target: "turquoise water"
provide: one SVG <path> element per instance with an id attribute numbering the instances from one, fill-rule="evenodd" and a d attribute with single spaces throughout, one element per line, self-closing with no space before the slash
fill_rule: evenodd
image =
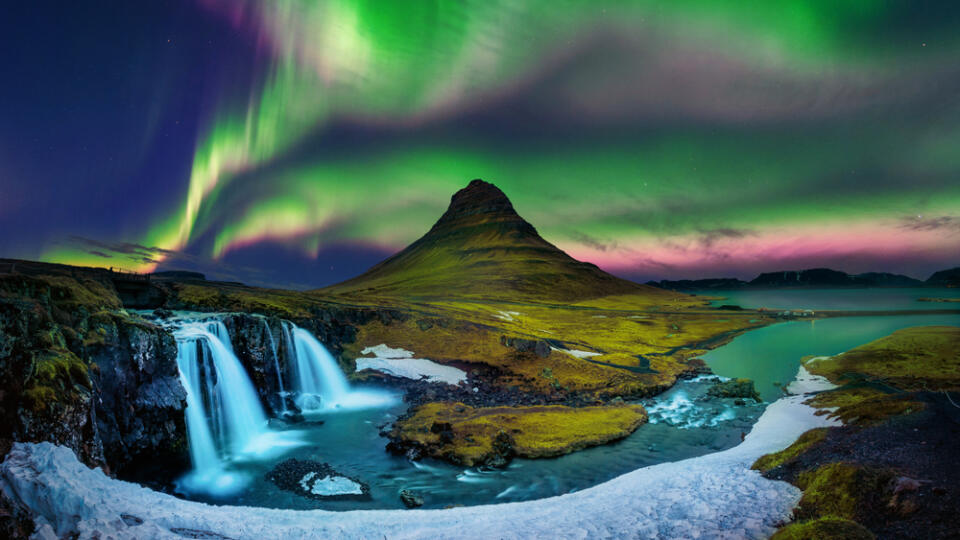
<path id="1" fill-rule="evenodd" d="M 213 503 L 302 509 L 317 508 L 341 510 L 403 507 L 397 493 L 402 489 L 415 489 L 426 498 L 426 508 L 442 508 L 449 505 L 473 505 L 537 499 L 585 489 L 641 467 L 699 456 L 736 446 L 762 412 L 766 404 L 735 405 L 734 401 L 705 397 L 710 380 L 683 381 L 657 398 L 642 401 L 650 413 L 651 422 L 620 442 L 592 448 L 554 459 L 529 460 L 517 459 L 505 470 L 459 467 L 432 459 L 415 463 L 385 452 L 386 439 L 378 435 L 381 427 L 393 421 L 406 407 L 402 405 L 373 410 L 325 413 L 313 416 L 325 424 L 291 426 L 306 443 L 274 461 L 243 463 L 239 471 L 250 479 L 249 489 L 235 496 L 220 498 L 191 497 Z M 907 327 L 929 325 L 960 325 L 960 314 L 858 317 L 785 322 L 749 332 L 702 357 L 718 376 L 753 378 L 763 399 L 769 402 L 781 395 L 777 383 L 785 384 L 794 379 L 803 356 L 837 354 Z M 371 501 L 315 501 L 279 489 L 264 477 L 277 462 L 288 457 L 325 461 L 343 474 L 361 479 L 371 486 Z M 748 291 L 740 299 L 775 303 L 779 297 L 792 299 L 782 307 L 820 309 L 891 309 L 942 308 L 954 305 L 916 302 L 915 298 L 946 291 L 937 289 L 899 290 L 872 289 L 832 291 Z M 753 305 L 739 299 L 743 306 Z"/>
<path id="2" fill-rule="evenodd" d="M 725 299 L 712 302 L 713 305 L 733 304 L 748 308 L 829 310 L 873 311 L 890 310 L 927 310 L 960 309 L 960 303 L 938 302 L 920 302 L 918 298 L 960 298 L 960 289 L 936 288 L 873 288 L 869 289 L 800 289 L 700 291 L 701 296 L 725 297 Z"/>
<path id="3" fill-rule="evenodd" d="M 792 381 L 797 372 L 800 359 L 805 356 L 834 355 L 885 336 L 899 329 L 915 326 L 938 325 L 960 326 L 960 315 L 956 314 L 930 315 L 857 317 L 785 322 L 751 331 L 735 338 L 731 343 L 709 352 L 702 357 L 716 374 L 729 377 L 744 377 L 753 379 L 764 401 L 772 401 L 780 395 L 780 388 L 773 383 L 785 384 Z"/>
<path id="4" fill-rule="evenodd" d="M 298 509 L 322 508 L 336 510 L 403 508 L 398 492 L 402 489 L 412 489 L 424 495 L 426 508 L 441 508 L 455 504 L 465 506 L 537 499 L 585 489 L 636 469 L 664 462 L 681 460 L 727 449 L 739 443 L 765 408 L 765 403 L 734 407 L 732 399 L 704 399 L 711 382 L 700 380 L 682 382 L 656 399 L 643 401 L 650 411 L 651 421 L 622 441 L 595 447 L 552 459 L 515 459 L 506 469 L 466 468 L 431 459 L 413 462 L 385 451 L 386 439 L 379 436 L 379 427 L 394 420 L 404 407 L 310 415 L 312 419 L 326 421 L 320 426 L 296 425 L 289 428 L 307 444 L 293 449 L 277 460 L 237 464 L 234 470 L 248 482 L 245 492 L 222 497 L 200 494 L 183 494 L 191 499 L 212 503 Z M 326 462 L 339 472 L 369 483 L 371 501 L 321 501 L 308 499 L 278 488 L 265 477 L 275 464 L 289 457 Z M 664 409 L 656 413 L 657 403 Z"/>

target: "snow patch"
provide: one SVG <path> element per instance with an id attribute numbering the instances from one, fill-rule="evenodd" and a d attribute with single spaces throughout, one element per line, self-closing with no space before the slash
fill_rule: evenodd
<path id="1" fill-rule="evenodd" d="M 514 316 L 520 316 L 521 314 L 520 312 L 512 311 L 498 311 L 497 318 L 507 321 L 514 321 Z"/>
<path id="2" fill-rule="evenodd" d="M 554 347 L 551 347 L 552 350 L 566 353 L 580 359 L 592 357 L 601 355 L 602 353 L 572 349 L 562 349 Z"/>
<path id="3" fill-rule="evenodd" d="M 361 485 L 348 478 L 340 476 L 326 476 L 320 479 L 313 480 L 317 473 L 315 472 L 308 472 L 300 481 L 300 487 L 305 491 L 322 496 L 329 496 L 355 494 L 362 495 L 363 491 Z"/>
<path id="4" fill-rule="evenodd" d="M 361 354 L 366 355 L 371 354 L 376 357 L 393 359 L 406 358 L 413 358 L 414 354 L 412 351 L 409 351 L 402 348 L 391 348 L 385 344 L 381 344 L 376 346 L 364 348 L 361 352 Z"/>
<path id="5" fill-rule="evenodd" d="M 788 396 L 769 405 L 743 443 L 725 451 L 686 460 L 646 467 L 585 490 L 540 500 L 439 510 L 304 511 L 212 505 L 184 500 L 106 476 L 101 469 L 90 469 L 78 461 L 71 449 L 47 443 L 16 443 L 0 467 L 0 490 L 16 504 L 31 511 L 39 528 L 49 525 L 58 536 L 133 538 L 177 538 L 172 529 L 193 529 L 238 539 L 320 537 L 355 538 L 461 538 L 467 530 L 470 536 L 513 539 L 537 537 L 552 538 L 759 538 L 771 535 L 779 522 L 788 521 L 801 492 L 786 482 L 768 480 L 748 467 L 760 456 L 786 448 L 805 430 L 839 423 L 814 414 L 815 410 L 803 404 L 804 396 Z M 126 514 L 143 521 L 133 526 L 117 517 Z"/>
<path id="6" fill-rule="evenodd" d="M 806 394 L 834 389 L 838 387 L 824 377 L 811 374 L 802 364 L 799 368 L 796 379 L 789 384 L 785 389 L 791 394 Z M 830 357 L 818 357 L 810 360 L 812 361 Z"/>
<path id="7" fill-rule="evenodd" d="M 362 350 L 361 355 L 374 354 L 373 358 L 360 357 L 356 359 L 356 368 L 357 372 L 369 369 L 397 377 L 419 380 L 425 378 L 429 382 L 437 382 L 456 385 L 467 380 L 466 372 L 455 367 L 442 365 L 427 359 L 414 358 L 414 353 L 401 348 L 392 348 L 383 343 L 374 347 L 368 347 Z"/>

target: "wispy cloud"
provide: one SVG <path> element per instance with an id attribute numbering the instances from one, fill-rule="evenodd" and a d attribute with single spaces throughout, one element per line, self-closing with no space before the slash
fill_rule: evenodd
<path id="1" fill-rule="evenodd" d="M 906 216 L 900 219 L 900 224 L 901 228 L 913 231 L 935 231 L 960 232 L 960 217 L 952 216 L 926 216 L 918 215 L 916 216 Z"/>
<path id="2" fill-rule="evenodd" d="M 615 241 L 604 241 L 590 235 L 578 231 L 575 231 L 568 234 L 573 240 L 596 250 L 606 252 L 614 251 L 618 249 L 618 243 Z"/>
<path id="3" fill-rule="evenodd" d="M 703 229 L 699 230 L 699 236 L 697 240 L 702 247 L 709 250 L 718 242 L 723 240 L 748 238 L 755 235 L 754 231 L 748 229 L 744 229 L 725 227 L 710 229 Z"/>

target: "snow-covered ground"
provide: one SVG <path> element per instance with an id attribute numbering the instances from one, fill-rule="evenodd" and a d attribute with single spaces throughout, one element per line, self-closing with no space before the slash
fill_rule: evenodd
<path id="1" fill-rule="evenodd" d="M 760 456 L 786 447 L 807 429 L 835 424 L 802 403 L 806 396 L 798 395 L 780 399 L 767 408 L 743 443 L 726 451 L 677 462 L 645 467 L 583 491 L 535 501 L 437 510 L 391 510 L 336 512 L 319 510 L 303 511 L 210 505 L 182 500 L 133 484 L 111 479 L 97 469 L 90 469 L 80 463 L 69 449 L 46 443 L 17 443 L 0 468 L 0 487 L 8 497 L 34 512 L 42 532 L 60 535 L 79 533 L 79 538 L 181 538 L 184 531 L 213 533 L 218 538 L 529 538 L 765 538 L 789 516 L 801 492 L 787 483 L 768 480 L 748 467 Z"/>
<path id="2" fill-rule="evenodd" d="M 360 354 L 367 355 L 373 355 L 373 357 L 361 357 L 356 359 L 356 368 L 358 372 L 367 369 L 378 371 L 397 377 L 419 380 L 425 377 L 428 382 L 440 382 L 452 385 L 456 385 L 467 380 L 466 372 L 455 367 L 442 365 L 427 359 L 414 358 L 413 352 L 400 348 L 392 348 L 383 343 L 377 346 L 364 348 Z"/>

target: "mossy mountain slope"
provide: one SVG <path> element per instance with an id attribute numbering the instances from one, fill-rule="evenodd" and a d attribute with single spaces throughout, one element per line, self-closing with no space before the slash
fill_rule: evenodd
<path id="1" fill-rule="evenodd" d="M 403 250 L 355 278 L 322 290 L 326 293 L 351 296 L 421 299 L 445 298 L 551 302 L 575 302 L 604 296 L 638 294 L 661 298 L 677 296 L 656 288 L 627 281 L 608 274 L 592 264 L 578 261 L 542 238 L 533 226 L 518 215 L 508 197 L 493 184 L 477 179 L 453 195 L 449 208 L 425 235 Z"/>

